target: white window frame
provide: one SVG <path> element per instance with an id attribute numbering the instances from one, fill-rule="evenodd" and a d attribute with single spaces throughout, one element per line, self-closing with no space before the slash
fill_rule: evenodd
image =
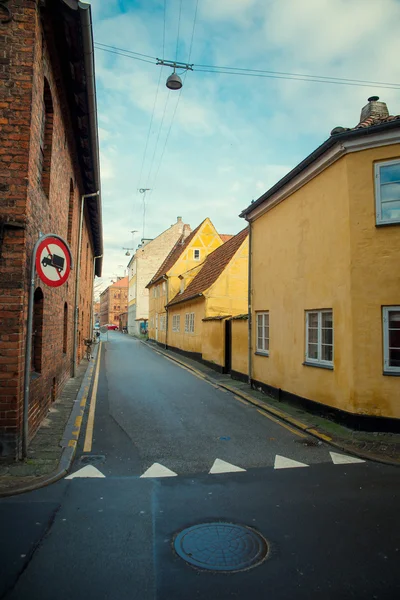
<path id="1" fill-rule="evenodd" d="M 305 362 L 308 364 L 323 365 L 321 366 L 333 367 L 334 363 L 334 328 L 333 309 L 323 309 L 317 310 L 310 310 L 306 311 L 306 331 Z M 322 315 L 327 313 L 332 315 L 332 361 L 325 360 L 321 358 L 322 354 Z M 318 338 L 317 342 L 318 350 L 318 358 L 316 359 L 308 356 L 309 336 L 309 315 L 316 314 L 318 315 Z M 316 342 L 310 342 L 314 344 Z"/>
<path id="2" fill-rule="evenodd" d="M 269 357 L 269 343 L 270 339 L 269 334 L 269 311 L 256 311 L 256 349 L 257 353 L 263 354 Z M 258 332 L 259 324 L 259 320 L 261 320 L 261 325 L 263 332 L 262 339 L 259 338 Z M 265 334 L 265 331 L 266 325 L 268 328 L 268 338 Z"/>
<path id="3" fill-rule="evenodd" d="M 387 306 L 382 308 L 383 332 L 383 369 L 384 373 L 400 373 L 400 367 L 392 366 L 389 365 L 389 313 L 391 312 L 400 311 L 400 306 Z"/>
<path id="4" fill-rule="evenodd" d="M 185 333 L 194 333 L 195 329 L 194 327 L 195 325 L 195 316 L 193 312 L 191 313 L 186 313 L 185 316 Z"/>
<path id="5" fill-rule="evenodd" d="M 193 249 L 193 258 L 194 260 L 199 261 L 201 256 L 200 255 L 200 249 Z M 196 253 L 198 253 L 198 255 L 196 258 Z"/>
<path id="6" fill-rule="evenodd" d="M 396 219 L 382 219 L 382 211 L 381 194 L 380 171 L 381 167 L 387 166 L 393 164 L 400 163 L 400 159 L 394 159 L 396 160 L 391 160 L 379 162 L 374 164 L 375 180 L 375 193 L 376 215 L 376 224 L 378 225 L 395 224 L 400 223 L 400 218 Z"/>
<path id="7" fill-rule="evenodd" d="M 180 314 L 176 315 L 173 315 L 172 327 L 172 331 L 177 332 L 181 331 L 180 330 Z"/>

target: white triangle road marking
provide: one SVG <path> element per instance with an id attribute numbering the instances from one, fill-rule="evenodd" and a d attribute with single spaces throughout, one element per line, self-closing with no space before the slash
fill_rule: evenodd
<path id="1" fill-rule="evenodd" d="M 92 465 L 87 465 L 79 470 L 67 476 L 66 479 L 81 478 L 105 478 L 105 475 L 98 470 L 97 468 Z"/>
<path id="2" fill-rule="evenodd" d="M 344 464 L 359 463 L 363 463 L 366 461 L 352 456 L 341 454 L 334 452 L 330 452 L 331 459 L 334 464 Z"/>
<path id="3" fill-rule="evenodd" d="M 243 472 L 247 470 L 237 466 L 217 458 L 214 462 L 209 472 L 209 474 L 216 474 L 232 472 Z"/>
<path id="4" fill-rule="evenodd" d="M 310 466 L 306 464 L 277 454 L 275 458 L 274 469 L 296 468 L 301 467 L 306 467 Z"/>
<path id="5" fill-rule="evenodd" d="M 141 476 L 141 478 L 153 478 L 168 477 L 177 476 L 177 473 L 176 473 L 164 466 L 159 463 L 155 463 L 144 472 Z"/>

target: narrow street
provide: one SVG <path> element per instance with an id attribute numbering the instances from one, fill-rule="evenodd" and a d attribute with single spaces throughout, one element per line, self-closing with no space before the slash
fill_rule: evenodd
<path id="1" fill-rule="evenodd" d="M 400 595 L 398 568 L 400 558 L 399 517 L 400 477 L 397 468 L 366 461 L 339 463 L 335 449 L 277 421 L 227 391 L 220 389 L 129 336 L 109 331 L 108 341 L 102 340 L 97 394 L 87 405 L 73 468 L 69 477 L 41 490 L 0 501 L 0 526 L 2 542 L 0 598 L 53 600 L 86 599 L 151 600 L 222 599 L 302 599 L 317 598 L 392 599 Z M 175 536 L 186 527 L 213 522 L 245 525 L 263 536 L 268 546 L 267 558 L 260 565 L 235 573 L 211 572 L 188 565 L 173 549 Z M 230 559 L 225 548 L 220 555 L 227 565 Z M 82 469 L 89 467 L 91 477 L 82 477 Z M 230 547 L 234 554 L 240 546 L 239 542 Z M 198 545 L 204 556 L 204 540 Z M 90 412 L 94 416 L 92 436 Z"/>

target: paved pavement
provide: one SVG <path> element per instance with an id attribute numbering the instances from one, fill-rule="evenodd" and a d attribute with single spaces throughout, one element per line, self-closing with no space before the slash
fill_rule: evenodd
<path id="1" fill-rule="evenodd" d="M 160 600 L 253 598 L 296 599 L 322 598 L 392 599 L 400 595 L 398 567 L 400 557 L 399 518 L 400 477 L 398 468 L 369 462 L 343 462 L 352 459 L 305 434 L 273 420 L 231 394 L 217 388 L 130 337 L 110 332 L 109 341 L 102 346 L 91 451 L 83 451 L 91 441 L 91 416 L 95 408 L 93 398 L 86 411 L 71 477 L 41 490 L 0 501 L 0 598 L 50 600 L 75 598 Z M 212 521 L 243 524 L 260 532 L 268 542 L 267 560 L 255 568 L 237 573 L 213 573 L 190 566 L 173 552 L 174 537 L 185 527 Z M 237 552 L 241 544 L 233 539 L 229 549 Z M 211 552 L 207 540 L 203 542 L 203 551 Z M 154 468 L 158 477 L 145 477 Z M 222 545 L 213 543 L 212 553 Z"/>

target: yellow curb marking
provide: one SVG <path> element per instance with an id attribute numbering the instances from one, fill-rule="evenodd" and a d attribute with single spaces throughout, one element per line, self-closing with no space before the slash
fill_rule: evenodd
<path id="1" fill-rule="evenodd" d="M 77 441 L 75 440 L 70 440 L 68 444 L 69 447 L 73 447 L 75 448 L 77 444 Z"/>
<path id="2" fill-rule="evenodd" d="M 74 423 L 75 427 L 76 427 L 80 428 L 82 421 L 82 416 L 80 415 L 78 415 L 75 420 L 75 425 Z"/>
<path id="3" fill-rule="evenodd" d="M 97 359 L 97 362 L 95 376 L 92 393 L 89 412 L 85 438 L 83 452 L 90 452 L 92 449 L 93 434 L 94 424 L 95 411 L 97 398 L 97 393 L 99 373 L 100 360 L 101 354 L 102 342 L 100 342 Z"/>
<path id="4" fill-rule="evenodd" d="M 326 435 L 321 433 L 314 429 L 307 429 L 307 432 L 316 436 L 317 437 L 322 439 L 328 442 L 332 441 L 332 438 Z"/>
<path id="5" fill-rule="evenodd" d="M 282 422 L 268 414 L 260 410 L 257 410 L 260 414 L 288 430 L 292 433 L 300 437 L 304 438 L 308 437 L 307 436 L 294 429 L 290 427 L 286 424 Z"/>
<path id="6" fill-rule="evenodd" d="M 249 407 L 249 403 L 244 400 L 241 398 L 237 396 L 234 396 L 235 399 L 244 405 L 244 406 Z"/>

